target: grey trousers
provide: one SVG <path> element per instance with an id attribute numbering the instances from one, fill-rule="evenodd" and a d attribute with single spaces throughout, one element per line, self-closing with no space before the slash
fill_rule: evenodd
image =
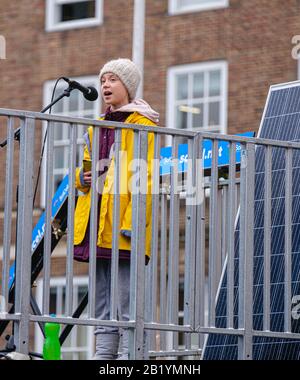
<path id="1" fill-rule="evenodd" d="M 96 276 L 96 297 L 95 304 L 96 318 L 104 320 L 110 319 L 110 311 L 111 291 L 110 287 L 111 283 L 111 260 L 103 259 L 97 259 Z M 104 326 L 100 326 L 95 328 L 96 342 L 96 356 L 113 359 L 116 358 L 119 344 L 119 334 L 121 333 L 117 327 Z M 119 290 L 118 299 L 118 316 L 119 320 L 129 321 L 129 302 L 130 280 L 130 260 L 119 260 L 119 269 L 118 286 Z M 122 347 L 122 353 L 128 351 L 128 338 L 126 343 L 124 342 L 127 347 Z"/>

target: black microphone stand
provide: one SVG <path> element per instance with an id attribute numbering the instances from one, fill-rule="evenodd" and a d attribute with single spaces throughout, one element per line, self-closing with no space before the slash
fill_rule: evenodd
<path id="1" fill-rule="evenodd" d="M 75 89 L 69 84 L 68 88 L 63 91 L 63 93 L 56 98 L 48 105 L 39 112 L 44 113 L 64 97 L 70 97 L 70 93 Z M 6 336 L 5 338 L 8 342 L 4 351 L 1 351 L 1 353 L 5 352 L 7 353 L 11 352 L 15 350 L 14 338 L 14 325 L 13 323 L 12 332 L 12 336 Z M 31 291 L 30 301 L 31 307 L 36 315 L 41 315 L 41 313 Z M 17 184 L 16 191 L 16 226 L 18 225 L 18 190 L 19 186 Z M 14 131 L 14 139 L 20 143 L 20 135 L 21 127 L 20 127 Z M 15 263 L 17 263 L 17 229 L 16 227 L 15 249 Z M 15 296 L 15 292 L 14 291 L 13 301 L 13 305 L 10 310 L 10 314 L 14 312 Z M 7 138 L 0 143 L 0 147 L 3 148 L 7 145 Z M 44 323 L 39 323 L 40 328 L 45 338 L 44 327 Z M 14 273 L 14 282 L 16 278 L 16 266 L 15 264 Z"/>
<path id="2" fill-rule="evenodd" d="M 70 93 L 75 89 L 70 86 L 68 88 L 64 90 L 64 92 L 55 99 L 48 105 L 43 109 L 39 112 L 41 113 L 44 113 L 60 100 L 64 97 L 70 97 Z M 22 128 L 18 128 L 14 133 L 14 138 L 16 141 L 20 141 L 20 129 Z M 0 143 L 0 147 L 2 148 L 6 146 L 7 144 L 7 138 Z"/>

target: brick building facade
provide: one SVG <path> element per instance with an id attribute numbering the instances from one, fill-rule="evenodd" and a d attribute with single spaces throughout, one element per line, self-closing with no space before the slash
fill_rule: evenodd
<path id="1" fill-rule="evenodd" d="M 231 134 L 258 129 L 269 86 L 278 83 L 297 80 L 298 63 L 292 56 L 292 37 L 300 33 L 300 2 L 296 0 L 218 0 L 196 1 L 146 0 L 144 76 L 144 97 L 160 114 L 160 124 L 173 127 L 180 126 L 184 128 L 203 127 L 210 129 L 210 120 L 216 121 L 217 127 L 212 129 Z M 47 84 L 51 87 L 55 79 L 61 76 L 76 78 L 88 78 L 95 82 L 100 68 L 108 60 L 119 57 L 132 57 L 132 41 L 134 0 L 111 0 L 95 1 L 100 20 L 85 25 L 71 24 L 66 28 L 55 25 L 56 12 L 68 18 L 68 10 L 58 7 L 55 0 L 23 0 L 17 3 L 6 0 L 0 0 L 0 34 L 6 38 L 6 59 L 0 59 L 0 107 L 38 111 L 46 104 L 49 96 Z M 177 120 L 177 108 L 184 112 L 197 108 L 195 93 L 204 101 L 198 101 L 207 120 L 201 120 L 194 115 L 178 114 L 181 121 Z M 0 230 L 1 242 L 3 231 L 4 181 L 0 181 Z M 38 128 L 34 145 L 36 162 L 39 160 L 42 138 L 42 129 Z M 0 151 L 1 166 L 0 171 L 1 179 L 5 174 L 5 149 Z M 0 121 L 0 139 L 5 138 L 6 126 L 4 119 Z M 43 201 L 39 190 L 36 204 L 38 217 Z M 99 111 L 95 108 L 90 112 L 84 114 L 96 116 Z M 201 88 L 208 84 L 210 88 L 201 96 Z M 182 92 L 178 86 L 180 76 L 184 83 Z M 85 274 L 85 266 L 77 272 Z M 185 3 L 187 8 L 180 9 L 180 5 Z M 177 99 L 174 91 L 180 94 Z M 211 72 L 217 73 L 215 78 Z"/>

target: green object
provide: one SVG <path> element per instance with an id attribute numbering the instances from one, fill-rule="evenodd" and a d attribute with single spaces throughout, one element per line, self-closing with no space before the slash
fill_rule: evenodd
<path id="1" fill-rule="evenodd" d="M 43 349 L 43 356 L 44 360 L 61 360 L 61 348 L 59 340 L 60 325 L 57 323 L 52 322 L 49 322 L 45 323 L 45 339 Z"/>

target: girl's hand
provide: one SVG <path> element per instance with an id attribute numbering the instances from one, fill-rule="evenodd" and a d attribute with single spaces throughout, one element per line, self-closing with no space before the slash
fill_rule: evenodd
<path id="1" fill-rule="evenodd" d="M 89 186 L 91 186 L 92 175 L 91 171 L 87 171 L 89 172 L 84 172 L 83 175 L 84 183 Z"/>

